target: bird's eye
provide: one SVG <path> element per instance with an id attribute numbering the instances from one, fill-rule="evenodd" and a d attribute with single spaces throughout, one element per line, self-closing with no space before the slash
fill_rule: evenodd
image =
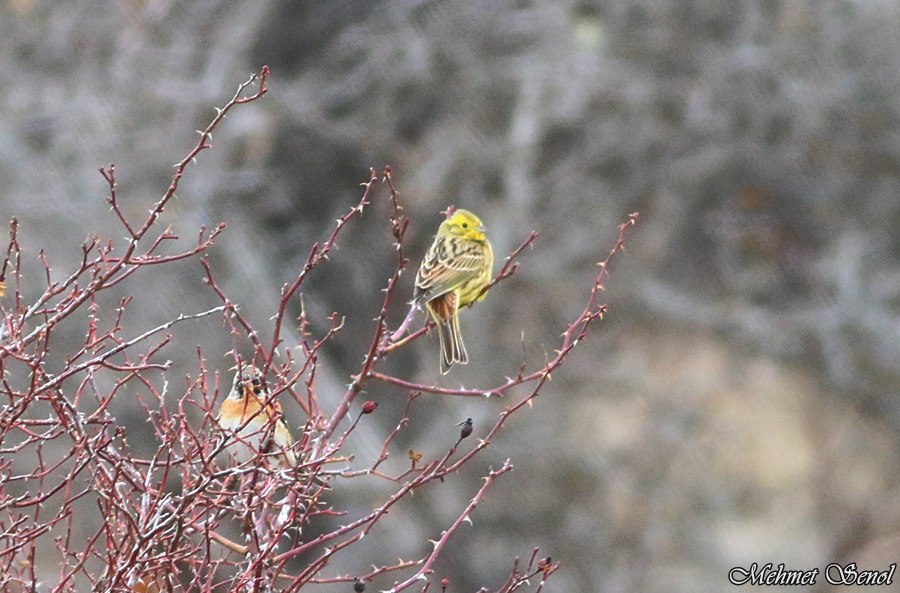
<path id="1" fill-rule="evenodd" d="M 470 225 L 466 222 L 463 222 L 461 226 L 464 228 L 468 228 L 469 226 Z"/>

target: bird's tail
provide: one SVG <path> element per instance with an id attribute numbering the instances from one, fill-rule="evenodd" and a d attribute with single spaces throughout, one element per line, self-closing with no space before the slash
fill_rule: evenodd
<path id="1" fill-rule="evenodd" d="M 465 364 L 469 361 L 463 342 L 459 324 L 456 293 L 452 292 L 427 302 L 428 309 L 437 323 L 437 327 L 441 350 L 440 368 L 442 374 L 446 374 L 454 363 Z"/>
<path id="2" fill-rule="evenodd" d="M 441 373 L 446 374 L 454 363 L 465 364 L 469 361 L 460 330 L 458 315 L 454 312 L 451 318 L 446 322 L 439 320 L 437 325 L 439 338 L 441 349 Z"/>

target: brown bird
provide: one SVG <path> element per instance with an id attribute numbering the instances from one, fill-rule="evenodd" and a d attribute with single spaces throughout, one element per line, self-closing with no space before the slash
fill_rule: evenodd
<path id="1" fill-rule="evenodd" d="M 242 367 L 235 375 L 232 388 L 228 396 L 222 403 L 216 420 L 220 427 L 227 432 L 236 432 L 236 442 L 229 445 L 232 449 L 238 462 L 243 463 L 265 451 L 267 459 L 272 457 L 280 469 L 288 469 L 296 466 L 296 457 L 292 448 L 293 440 L 284 420 L 282 409 L 278 402 L 273 400 L 266 406 L 266 402 L 270 398 L 263 385 L 263 377 L 259 370 L 252 366 L 248 365 Z"/>

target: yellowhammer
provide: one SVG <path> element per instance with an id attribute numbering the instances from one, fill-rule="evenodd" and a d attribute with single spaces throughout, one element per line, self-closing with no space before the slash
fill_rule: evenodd
<path id="1" fill-rule="evenodd" d="M 437 323 L 441 349 L 441 372 L 446 374 L 454 363 L 467 364 L 468 358 L 459 328 L 458 311 L 484 298 L 484 288 L 491 282 L 493 266 L 493 255 L 490 243 L 484 233 L 484 228 L 479 217 L 466 210 L 460 209 L 454 211 L 440 226 L 433 242 L 422 262 L 416 278 L 414 297 L 416 305 L 424 304 Z"/>

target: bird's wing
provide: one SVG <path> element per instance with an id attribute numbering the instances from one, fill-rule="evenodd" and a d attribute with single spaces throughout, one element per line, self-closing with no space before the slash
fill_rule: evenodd
<path id="1" fill-rule="evenodd" d="M 454 290 L 478 276 L 485 264 L 485 253 L 481 245 L 468 246 L 453 253 L 446 241 L 436 241 L 429 250 L 424 259 L 417 274 L 414 296 L 416 303 L 421 304 Z"/>

